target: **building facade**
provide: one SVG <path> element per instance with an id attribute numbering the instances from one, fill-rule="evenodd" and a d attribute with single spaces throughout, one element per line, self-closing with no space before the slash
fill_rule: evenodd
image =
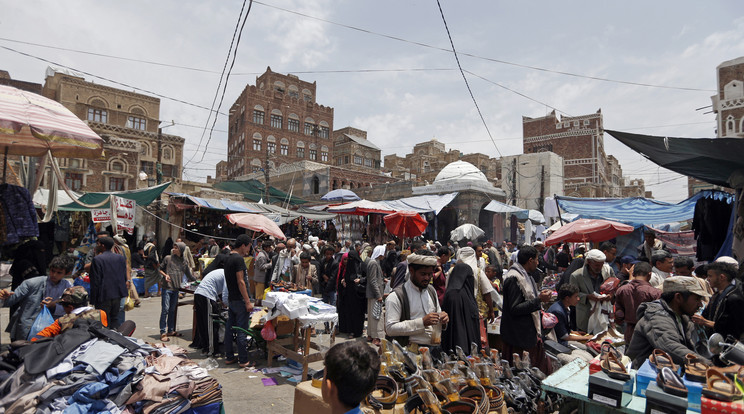
<path id="1" fill-rule="evenodd" d="M 563 170 L 564 166 L 563 159 L 558 155 L 552 152 L 540 152 L 531 154 L 524 154 L 503 157 L 501 161 L 502 173 L 501 188 L 506 194 L 506 203 L 522 208 L 543 211 L 544 198 L 555 195 L 564 196 Z"/>
<path id="2" fill-rule="evenodd" d="M 716 113 L 717 121 L 717 136 L 721 138 L 744 138 L 744 56 L 739 58 L 721 63 L 717 68 L 717 94 L 711 97 L 713 112 Z"/>
<path id="3" fill-rule="evenodd" d="M 333 132 L 333 165 L 352 170 L 379 173 L 381 164 L 381 150 L 367 139 L 367 132 L 362 130 L 350 127 L 346 127 Z"/>
<path id="4" fill-rule="evenodd" d="M 255 172 L 266 167 L 270 169 L 277 168 L 281 165 L 305 160 L 330 165 L 333 151 L 333 141 L 331 134 L 333 127 L 333 108 L 319 105 L 316 100 L 316 82 L 311 83 L 301 80 L 295 75 L 285 75 L 273 72 L 269 66 L 265 73 L 256 78 L 256 85 L 247 85 L 230 109 L 229 120 L 227 162 L 227 178 L 231 179 Z"/>
<path id="5" fill-rule="evenodd" d="M 180 191 L 184 139 L 177 136 L 159 133 L 160 102 L 158 98 L 88 82 L 81 75 L 68 71 L 62 71 L 49 68 L 42 91 L 43 95 L 59 102 L 88 124 L 91 129 L 104 139 L 104 159 L 67 158 L 58 160 L 67 186 L 74 191 L 93 192 L 105 192 L 131 190 L 154 185 L 158 182 L 173 181 L 170 191 Z"/>
<path id="6" fill-rule="evenodd" d="M 569 196 L 588 197 L 609 197 L 611 193 L 607 157 L 604 149 L 603 128 L 603 121 L 600 109 L 596 113 L 572 117 L 557 117 L 554 110 L 546 117 L 532 118 L 523 116 L 523 150 L 525 154 L 549 151 L 557 154 L 563 158 L 564 166 L 564 193 Z"/>

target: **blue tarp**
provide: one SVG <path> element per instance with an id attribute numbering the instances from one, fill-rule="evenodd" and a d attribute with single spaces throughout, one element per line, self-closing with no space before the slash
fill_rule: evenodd
<path id="1" fill-rule="evenodd" d="M 604 219 L 617 221 L 638 227 L 645 225 L 657 225 L 693 219 L 696 201 L 702 197 L 713 197 L 721 199 L 733 200 L 733 195 L 723 192 L 706 190 L 698 193 L 687 199 L 675 204 L 640 197 L 626 198 L 580 198 L 557 196 L 557 202 L 561 209 L 570 213 L 578 214 L 577 218 Z"/>

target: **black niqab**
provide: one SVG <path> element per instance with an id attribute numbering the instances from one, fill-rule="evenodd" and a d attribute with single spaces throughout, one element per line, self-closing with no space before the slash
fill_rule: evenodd
<path id="1" fill-rule="evenodd" d="M 453 351 L 456 345 L 469 352 L 471 343 L 476 343 L 480 347 L 479 313 L 474 293 L 474 275 L 471 267 L 463 263 L 457 263 L 450 274 L 447 287 L 441 307 L 449 316 L 448 328 L 442 332 L 442 350 L 447 351 Z"/>

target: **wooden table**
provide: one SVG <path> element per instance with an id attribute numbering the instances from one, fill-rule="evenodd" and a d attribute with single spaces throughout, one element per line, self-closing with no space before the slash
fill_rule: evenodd
<path id="1" fill-rule="evenodd" d="M 196 286 L 191 286 L 187 287 L 183 287 L 179 289 L 179 296 L 175 312 L 174 320 L 177 322 L 178 318 L 178 308 L 181 306 L 192 305 L 192 342 L 194 338 L 196 330 L 196 313 L 194 305 L 194 300 L 193 295 L 196 288 Z M 185 294 L 183 295 L 189 294 L 193 296 L 188 299 L 185 295 L 183 299 L 179 298 L 181 293 Z"/>
<path id="2" fill-rule="evenodd" d="M 323 356 L 320 351 L 320 347 L 316 342 L 312 341 L 312 326 L 301 327 L 299 320 L 294 320 L 294 331 L 292 337 L 282 338 L 267 342 L 267 365 L 271 368 L 274 355 L 281 355 L 302 365 L 303 369 L 302 374 L 302 381 L 307 380 L 308 370 L 308 364 L 314 362 L 322 360 Z M 329 347 L 334 345 L 335 341 L 335 328 L 331 336 Z M 312 348 L 316 352 L 311 352 Z M 302 349 L 300 352 L 300 345 Z"/>

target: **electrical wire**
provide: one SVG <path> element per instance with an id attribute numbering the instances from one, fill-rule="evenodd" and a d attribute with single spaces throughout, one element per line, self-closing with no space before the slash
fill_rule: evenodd
<path id="1" fill-rule="evenodd" d="M 222 92 L 217 109 L 219 111 L 223 103 L 231 72 L 234 66 L 237 52 L 240 42 L 245 24 L 252 8 L 253 0 L 250 0 L 244 17 L 243 12 L 247 0 L 243 0 L 238 19 L 223 68 L 223 73 L 220 78 L 206 123 L 208 126 L 221 85 L 223 87 Z M 188 165 L 195 157 L 199 152 L 206 130 L 203 131 L 196 150 L 192 156 L 184 165 Z M 211 142 L 212 136 L 217 120 L 217 116 L 215 116 L 211 127 L 209 131 L 209 136 L 205 148 Z M 229 61 L 230 65 L 225 77 L 225 71 Z M 204 161 L 204 152 L 199 162 Z M 222 84 L 223 76 L 225 81 L 223 86 Z M 230 53 L 233 52 L 232 56 L 232 60 L 230 63 L 231 58 Z"/>
<path id="2" fill-rule="evenodd" d="M 474 105 L 485 128 L 487 133 L 498 153 L 502 158 L 503 156 L 494 139 L 487 124 L 474 95 L 463 70 L 457 53 L 454 44 L 453 40 L 444 15 L 441 5 L 439 0 L 437 0 L 437 3 L 444 26 L 449 40 L 452 47 L 452 51 L 454 55 L 458 67 Z"/>

